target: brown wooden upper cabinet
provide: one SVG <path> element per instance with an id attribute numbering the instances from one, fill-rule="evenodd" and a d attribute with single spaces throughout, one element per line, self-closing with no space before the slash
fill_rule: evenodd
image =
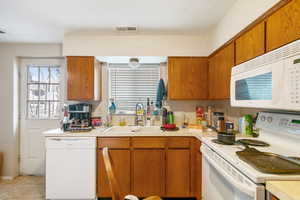
<path id="1" fill-rule="evenodd" d="M 212 56 L 209 60 L 209 99 L 229 99 L 230 97 L 230 87 L 231 69 L 234 65 L 234 43 L 230 43 L 230 44 L 222 49 Z"/>
<path id="2" fill-rule="evenodd" d="M 93 56 L 68 56 L 67 59 L 68 82 L 67 87 L 67 96 L 68 100 L 86 101 L 87 100 L 100 100 L 100 91 L 101 85 L 100 80 L 101 70 L 101 66 L 99 62 L 97 62 Z"/>
<path id="3" fill-rule="evenodd" d="M 236 64 L 239 64 L 249 60 L 265 53 L 265 24 L 266 23 L 262 22 L 241 36 L 235 41 L 236 49 Z"/>
<path id="4" fill-rule="evenodd" d="M 267 42 L 266 40 L 267 46 L 267 51 L 270 51 L 275 49 L 284 45 L 300 38 L 300 0 L 292 0 L 292 1 L 271 15 L 267 20 L 267 25 L 266 34 Z"/>
<path id="5" fill-rule="evenodd" d="M 168 99 L 173 100 L 190 100 L 207 99 L 208 93 L 208 59 L 201 57 L 169 57 L 168 60 Z"/>

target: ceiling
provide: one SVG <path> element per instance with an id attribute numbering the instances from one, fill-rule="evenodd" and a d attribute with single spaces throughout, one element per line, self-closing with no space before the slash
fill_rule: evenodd
<path id="1" fill-rule="evenodd" d="M 80 31 L 93 30 L 101 31 L 106 34 L 118 34 L 115 30 L 115 26 L 138 26 L 138 34 L 198 34 L 217 23 L 221 19 L 236 0 L 136 0 L 1 0 L 0 13 L 0 30 L 6 31 L 6 34 L 0 34 L 0 42 L 35 42 L 58 43 L 62 42 L 64 33 Z"/>

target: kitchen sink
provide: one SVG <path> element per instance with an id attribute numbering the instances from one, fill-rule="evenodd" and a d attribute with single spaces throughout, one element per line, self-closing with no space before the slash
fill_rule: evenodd
<path id="1" fill-rule="evenodd" d="M 134 136 L 135 132 L 137 134 L 149 134 L 153 133 L 162 132 L 160 129 L 160 126 L 152 126 L 148 127 L 140 126 L 114 126 L 105 131 L 105 132 L 109 134 L 115 134 L 113 133 L 120 134 L 133 134 Z"/>

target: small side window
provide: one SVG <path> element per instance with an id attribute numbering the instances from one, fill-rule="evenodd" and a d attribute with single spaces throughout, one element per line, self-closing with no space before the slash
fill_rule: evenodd
<path id="1" fill-rule="evenodd" d="M 61 90 L 60 82 L 61 72 L 60 66 L 44 66 L 28 65 L 27 68 L 27 110 L 26 108 L 27 119 L 59 119 L 60 112 Z"/>

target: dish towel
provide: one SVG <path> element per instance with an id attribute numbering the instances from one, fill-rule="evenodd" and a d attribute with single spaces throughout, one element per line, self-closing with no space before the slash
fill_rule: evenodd
<path id="1" fill-rule="evenodd" d="M 165 84 L 163 79 L 160 79 L 159 82 L 157 93 L 156 102 L 156 106 L 157 108 L 161 108 L 162 106 L 162 102 L 164 98 L 166 95 L 166 91 Z"/>

